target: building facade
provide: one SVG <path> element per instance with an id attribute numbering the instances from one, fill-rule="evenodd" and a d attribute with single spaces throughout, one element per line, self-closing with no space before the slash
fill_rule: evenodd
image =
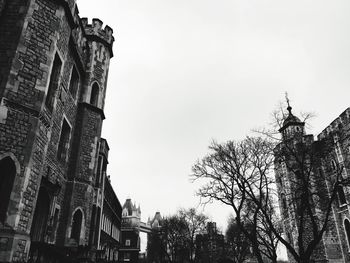
<path id="1" fill-rule="evenodd" d="M 121 227 L 122 235 L 120 253 L 120 262 L 129 262 L 134 263 L 138 262 L 140 250 L 140 239 L 141 215 L 141 211 L 139 205 L 138 207 L 130 200 L 132 199 L 127 199 L 124 204 L 122 208 L 122 222 Z"/>
<path id="2" fill-rule="evenodd" d="M 106 170 L 108 162 L 108 156 L 109 148 L 106 140 L 101 139 L 99 155 L 97 164 L 96 177 L 96 188 L 97 192 L 96 203 L 93 204 L 93 211 L 92 218 L 93 222 L 97 222 L 92 226 L 92 231 L 93 233 L 90 239 L 95 242 L 92 247 L 97 248 L 97 256 L 96 254 L 97 261 L 106 262 L 117 262 L 119 257 L 119 253 L 121 238 L 121 223 L 122 207 L 117 196 L 112 188 L 110 176 L 107 176 Z"/>
<path id="3" fill-rule="evenodd" d="M 327 262 L 340 263 L 350 262 L 350 220 L 349 205 L 350 201 L 349 186 L 341 184 L 335 188 L 333 186 L 337 182 L 346 180 L 350 174 L 350 108 L 347 109 L 318 135 L 316 141 L 313 136 L 305 133 L 305 123 L 292 114 L 292 109 L 289 105 L 288 109 L 289 113 L 280 130 L 283 141 L 275 148 L 275 173 L 284 228 L 288 242 L 298 251 L 298 243 L 298 225 L 304 208 L 300 186 L 306 176 L 309 176 L 312 210 L 313 218 L 304 215 L 304 228 L 305 232 L 302 240 L 306 245 L 312 234 L 311 229 L 313 219 L 323 221 L 333 189 L 336 189 L 333 202 L 330 211 L 328 226 L 319 243 L 312 255 L 312 262 Z M 305 156 L 304 161 L 309 171 L 301 170 L 295 160 L 301 160 L 303 153 Z M 292 157 L 292 154 L 286 154 L 285 148 L 290 146 L 297 150 L 293 152 L 297 158 Z M 288 254 L 290 262 L 294 262 L 292 255 Z"/>
<path id="4" fill-rule="evenodd" d="M 117 243 L 121 208 L 105 174 L 107 144 L 101 137 L 107 79 L 110 60 L 113 56 L 112 47 L 114 40 L 112 29 L 108 26 L 102 27 L 103 22 L 95 18 L 90 25 L 87 19 L 79 17 L 75 0 L 0 0 L 0 201 L 0 262 L 9 262 L 29 259 L 48 263 L 52 259 L 94 258 L 93 254 L 95 250 L 108 243 L 105 253 L 114 254 Z M 103 218 L 116 221 L 114 225 L 108 224 L 108 230 L 101 224 Z"/>

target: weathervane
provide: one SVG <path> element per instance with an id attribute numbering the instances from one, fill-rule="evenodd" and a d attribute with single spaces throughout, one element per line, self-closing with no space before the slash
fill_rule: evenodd
<path id="1" fill-rule="evenodd" d="M 291 113 L 292 107 L 290 105 L 290 101 L 288 95 L 287 91 L 286 93 L 285 91 L 285 96 L 287 103 L 288 106 L 287 109 L 289 112 L 290 115 Z"/>

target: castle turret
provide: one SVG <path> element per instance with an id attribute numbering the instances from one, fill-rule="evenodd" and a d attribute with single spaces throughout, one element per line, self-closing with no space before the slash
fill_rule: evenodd
<path id="1" fill-rule="evenodd" d="M 82 18 L 81 22 L 83 26 L 90 56 L 88 58 L 88 66 L 86 70 L 87 77 L 85 83 L 85 88 L 81 97 L 81 101 L 89 104 L 101 110 L 104 108 L 104 104 L 108 72 L 109 70 L 109 61 L 113 56 L 113 52 L 112 48 L 114 40 L 113 34 L 113 30 L 107 25 L 102 29 L 103 22 L 96 18 L 92 19 L 92 24 L 88 24 L 87 18 Z"/>
<path id="2" fill-rule="evenodd" d="M 152 226 L 151 227 L 152 229 L 156 229 L 161 227 L 163 222 L 163 219 L 160 213 L 161 212 L 156 212 L 154 217 L 151 221 L 150 219 L 148 224 Z"/>
<path id="3" fill-rule="evenodd" d="M 137 208 L 135 204 L 128 198 L 125 202 L 122 209 L 122 224 L 121 228 L 122 234 L 122 239 L 120 251 L 120 257 L 123 261 L 134 262 L 138 262 L 138 256 L 140 249 L 140 236 L 139 238 L 140 229 L 141 211 L 139 207 Z"/>
<path id="4" fill-rule="evenodd" d="M 305 132 L 304 125 L 305 127 L 305 123 L 300 120 L 299 118 L 292 114 L 292 107 L 291 107 L 288 102 L 288 106 L 287 108 L 288 112 L 288 116 L 284 119 L 283 124 L 283 125 L 279 130 L 280 133 L 282 133 L 282 137 L 284 140 L 293 138 L 297 135 L 303 136 Z"/>

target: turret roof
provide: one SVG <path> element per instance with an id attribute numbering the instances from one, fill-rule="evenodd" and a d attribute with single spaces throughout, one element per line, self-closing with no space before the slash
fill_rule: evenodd
<path id="1" fill-rule="evenodd" d="M 302 127 L 305 123 L 301 121 L 298 117 L 292 114 L 292 107 L 288 104 L 287 110 L 289 111 L 288 115 L 283 122 L 283 126 L 281 127 L 279 131 L 281 132 L 281 131 L 285 130 L 288 126 L 293 125 L 302 125 Z"/>
<path id="2" fill-rule="evenodd" d="M 126 200 L 123 206 L 123 210 L 126 208 L 128 212 L 128 215 L 132 215 L 132 211 L 135 209 L 135 205 L 132 203 L 131 199 L 126 199 Z"/>

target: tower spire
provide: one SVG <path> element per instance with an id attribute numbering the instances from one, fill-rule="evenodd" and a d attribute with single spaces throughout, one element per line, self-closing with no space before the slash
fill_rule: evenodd
<path id="1" fill-rule="evenodd" d="M 285 91 L 285 95 L 286 101 L 288 106 L 287 109 L 290 115 L 292 114 L 291 110 L 292 112 L 292 107 L 290 105 L 290 101 L 288 95 L 287 91 L 286 93 Z"/>

